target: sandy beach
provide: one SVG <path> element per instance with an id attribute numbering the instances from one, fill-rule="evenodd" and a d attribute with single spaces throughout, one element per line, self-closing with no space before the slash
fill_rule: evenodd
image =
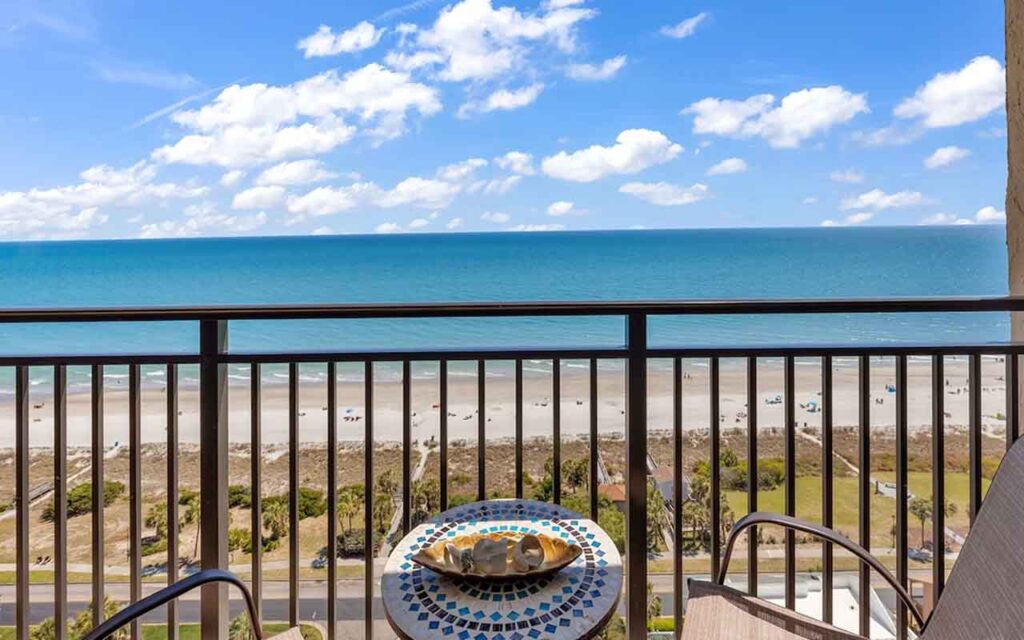
<path id="1" fill-rule="evenodd" d="M 510 363 L 488 364 L 485 407 L 487 439 L 505 439 L 514 436 L 514 387 Z M 589 378 L 586 367 L 564 362 L 561 374 L 561 431 L 564 439 L 589 433 Z M 475 377 L 449 376 L 449 441 L 477 440 L 477 382 Z M 553 396 L 550 376 L 533 374 L 523 377 L 524 437 L 550 437 L 552 433 Z M 616 362 L 599 365 L 599 433 L 608 434 L 624 433 L 624 374 Z M 747 427 L 746 371 L 741 360 L 722 360 L 720 378 L 720 419 L 723 427 Z M 710 417 L 707 361 L 684 361 L 683 429 L 707 429 Z M 374 442 L 391 443 L 401 441 L 401 384 L 393 380 L 374 382 Z M 798 426 L 820 426 L 821 361 L 810 358 L 796 362 L 796 418 Z M 982 403 L 983 423 L 988 434 L 999 435 L 1004 427 L 1004 365 L 1000 357 L 983 358 Z M 439 437 L 438 380 L 415 377 L 412 383 L 413 440 L 424 441 Z M 305 381 L 300 384 L 299 401 L 300 441 L 326 442 L 326 383 Z M 780 361 L 763 361 L 758 371 L 758 424 L 760 428 L 782 427 L 783 404 L 776 401 L 783 392 L 782 367 Z M 834 361 L 834 423 L 837 427 L 858 425 L 857 370 L 853 358 Z M 931 366 L 927 359 L 912 359 L 908 369 L 908 415 L 911 429 L 931 425 Z M 286 443 L 288 428 L 288 393 L 286 384 L 265 384 L 262 393 L 262 435 L 265 445 Z M 886 386 L 896 384 L 892 360 L 873 360 L 871 375 L 872 427 L 893 427 L 895 418 L 895 393 Z M 362 441 L 364 437 L 364 385 L 360 382 L 338 382 L 339 441 Z M 663 363 L 652 364 L 648 381 L 649 432 L 668 430 L 672 424 L 672 376 Z M 946 358 L 945 406 L 947 426 L 964 426 L 968 423 L 967 358 Z M 107 446 L 127 442 L 128 405 L 125 384 L 107 385 L 105 395 L 105 437 Z M 142 393 L 142 437 L 145 444 L 166 442 L 166 391 L 151 387 Z M 51 392 L 32 388 L 30 412 L 30 446 L 51 447 L 53 435 L 53 405 Z M 90 395 L 72 392 L 68 398 L 68 442 L 70 447 L 90 446 Z M 229 440 L 240 444 L 249 442 L 249 385 L 232 385 L 229 391 Z M 179 430 L 182 443 L 198 442 L 198 392 L 184 387 L 179 391 Z M 0 406 L 0 448 L 13 447 L 14 405 L 9 399 Z"/>

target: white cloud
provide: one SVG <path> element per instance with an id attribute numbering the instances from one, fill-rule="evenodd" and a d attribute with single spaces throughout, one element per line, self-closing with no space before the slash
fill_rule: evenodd
<path id="1" fill-rule="evenodd" d="M 506 224 L 511 218 L 509 214 L 501 212 L 485 212 L 480 217 L 481 220 L 497 224 Z"/>
<path id="2" fill-rule="evenodd" d="M 104 61 L 93 61 L 88 64 L 99 78 L 105 82 L 117 84 L 129 84 L 173 91 L 182 91 L 195 87 L 197 80 L 189 74 L 169 71 L 116 61 L 108 60 Z"/>
<path id="3" fill-rule="evenodd" d="M 706 173 L 710 176 L 732 174 L 746 172 L 749 167 L 745 160 L 737 157 L 733 157 L 724 160 L 710 167 Z"/>
<path id="4" fill-rule="evenodd" d="M 858 184 L 863 182 L 865 177 L 862 172 L 852 169 L 846 169 L 848 170 L 834 171 L 830 172 L 830 180 L 837 183 L 854 184 Z"/>
<path id="5" fill-rule="evenodd" d="M 272 208 L 283 202 L 285 195 L 285 189 L 280 186 L 255 186 L 237 193 L 234 197 L 231 205 L 233 209 L 263 209 Z"/>
<path id="6" fill-rule="evenodd" d="M 412 33 L 405 44 L 387 55 L 386 62 L 395 69 L 436 68 L 440 80 L 456 82 L 488 80 L 507 77 L 511 73 L 523 70 L 528 65 L 531 43 L 548 43 L 561 52 L 572 52 L 576 45 L 576 27 L 581 22 L 597 15 L 595 10 L 573 6 L 548 4 L 536 13 L 523 13 L 511 6 L 494 8 L 490 0 L 463 0 L 443 9 L 431 28 L 419 29 Z"/>
<path id="7" fill-rule="evenodd" d="M 1006 220 L 1005 210 L 999 210 L 992 206 L 986 206 L 975 213 L 974 220 L 980 223 L 989 223 L 1002 222 Z"/>
<path id="8" fill-rule="evenodd" d="M 620 193 L 628 194 L 655 205 L 662 206 L 678 206 L 691 204 L 707 198 L 710 194 L 708 186 L 698 183 L 688 187 L 681 186 L 664 182 L 650 183 L 631 182 L 623 185 L 619 189 Z"/>
<path id="9" fill-rule="evenodd" d="M 871 212 L 860 212 L 858 213 L 851 214 L 840 220 L 824 220 L 820 225 L 824 227 L 851 226 L 862 224 L 872 219 L 875 214 Z"/>
<path id="10" fill-rule="evenodd" d="M 232 85 L 220 92 L 214 100 L 198 109 L 173 112 L 171 120 L 191 132 L 174 143 L 153 151 L 153 159 L 167 163 L 210 164 L 233 168 L 278 161 L 289 158 L 323 154 L 347 142 L 359 131 L 377 140 L 396 137 L 405 131 L 405 120 L 411 112 L 429 117 L 442 109 L 437 89 L 411 80 L 407 73 L 393 71 L 378 64 L 370 64 L 342 75 L 332 70 L 290 85 L 278 86 L 262 84 Z M 359 126 L 346 122 L 345 117 L 352 117 Z"/>
<path id="11" fill-rule="evenodd" d="M 376 28 L 370 22 L 362 21 L 354 27 L 335 35 L 328 25 L 320 25 L 315 33 L 299 41 L 296 47 L 304 52 L 304 57 L 308 59 L 315 57 L 329 56 L 360 51 L 371 48 L 377 44 L 385 30 Z"/>
<path id="12" fill-rule="evenodd" d="M 877 188 L 854 197 L 844 199 L 839 208 L 844 211 L 864 209 L 870 209 L 876 211 L 895 208 L 901 208 L 915 206 L 927 203 L 926 198 L 918 191 L 902 191 L 889 194 Z"/>
<path id="13" fill-rule="evenodd" d="M 396 223 L 392 222 L 385 222 L 376 226 L 374 230 L 376 233 L 380 234 L 397 233 L 402 231 L 401 226 Z"/>
<path id="14" fill-rule="evenodd" d="M 320 161 L 315 159 L 303 159 L 305 160 L 289 161 L 283 162 L 268 168 L 258 175 L 254 181 L 256 185 L 281 185 L 286 186 L 307 184 L 317 182 L 335 177 L 338 175 L 325 169 Z"/>
<path id="15" fill-rule="evenodd" d="M 514 173 L 522 175 L 534 175 L 535 171 L 532 165 L 532 155 L 528 153 L 517 151 L 511 151 L 501 156 L 495 158 L 495 163 L 499 168 L 512 171 Z"/>
<path id="16" fill-rule="evenodd" d="M 574 203 L 570 201 L 557 201 L 550 204 L 547 208 L 547 215 L 552 216 L 560 216 L 567 215 L 574 212 Z"/>
<path id="17" fill-rule="evenodd" d="M 409 223 L 408 228 L 411 230 L 415 230 L 420 229 L 429 225 L 429 220 L 425 218 L 416 218 Z"/>
<path id="18" fill-rule="evenodd" d="M 908 144 L 920 138 L 924 132 L 923 128 L 918 126 L 901 126 L 898 122 L 882 128 L 858 131 L 851 133 L 851 139 L 862 146 L 870 148 L 889 146 L 900 146 Z"/>
<path id="19" fill-rule="evenodd" d="M 802 204 L 809 205 L 817 204 L 818 200 L 818 198 L 813 196 L 808 196 L 810 197 L 806 197 L 802 200 Z"/>
<path id="20" fill-rule="evenodd" d="M 570 64 L 566 70 L 566 74 L 569 78 L 580 81 L 601 81 L 611 79 L 626 65 L 627 58 L 624 54 L 608 59 L 597 65 L 584 63 Z"/>
<path id="21" fill-rule="evenodd" d="M 616 138 L 616 143 L 609 147 L 596 145 L 570 153 L 563 151 L 542 160 L 542 170 L 548 176 L 564 180 L 579 182 L 592 182 L 609 175 L 620 174 L 634 174 L 655 165 L 666 163 L 678 156 L 683 150 L 682 146 L 674 143 L 661 132 L 644 129 L 629 129 L 621 132 Z"/>
<path id="22" fill-rule="evenodd" d="M 232 188 L 238 185 L 246 176 L 246 172 L 241 170 L 231 170 L 223 174 L 219 180 L 220 184 L 226 188 Z"/>
<path id="23" fill-rule="evenodd" d="M 446 224 L 446 229 L 450 230 L 454 230 L 463 227 L 463 219 L 459 217 L 456 217 L 449 220 Z"/>
<path id="24" fill-rule="evenodd" d="M 858 114 L 869 112 L 865 94 L 854 94 L 837 85 L 802 90 L 787 94 L 775 107 L 775 97 L 769 94 L 756 95 L 742 101 L 713 98 L 705 98 L 690 105 L 681 113 L 694 115 L 694 133 L 719 135 L 739 138 L 760 137 L 776 148 L 797 148 L 804 141 L 816 135 L 826 132 L 836 125 L 848 122 Z"/>
<path id="25" fill-rule="evenodd" d="M 214 203 L 207 202 L 186 206 L 183 211 L 184 217 L 179 220 L 168 220 L 142 225 L 138 237 L 145 238 L 178 237 L 190 237 L 208 235 L 232 235 L 249 233 L 261 227 L 267 222 L 268 218 L 265 212 L 249 215 L 231 215 L 219 213 Z"/>
<path id="26" fill-rule="evenodd" d="M 913 96 L 904 100 L 894 110 L 895 117 L 905 119 L 918 119 L 925 128 L 936 128 L 954 126 L 981 119 L 1005 106 L 1006 95 L 1005 72 L 1000 62 L 990 56 L 980 56 L 973 59 L 964 67 L 957 71 L 939 73 L 917 90 Z"/>
<path id="27" fill-rule="evenodd" d="M 929 169 L 935 169 L 949 166 L 969 156 L 971 152 L 968 150 L 954 145 L 937 148 L 933 153 L 924 160 L 924 166 Z"/>
<path id="28" fill-rule="evenodd" d="M 669 37 L 680 39 L 688 37 L 694 34 L 698 26 L 706 20 L 711 15 L 707 12 L 702 12 L 692 17 L 685 19 L 675 25 L 662 27 L 659 32 Z"/>
<path id="29" fill-rule="evenodd" d="M 185 199 L 201 197 L 208 192 L 208 188 L 192 183 L 156 182 L 157 166 L 141 161 L 124 169 L 117 169 L 107 165 L 97 165 L 81 171 L 79 183 L 45 189 L 35 188 L 24 191 L 0 191 L 0 237 L 31 238 L 62 237 L 80 235 L 84 230 L 105 224 L 109 219 L 106 207 L 126 208 L 173 199 Z"/>
<path id="30" fill-rule="evenodd" d="M 488 165 L 488 161 L 481 158 L 471 158 L 457 163 L 450 164 L 440 168 L 437 172 L 437 178 L 450 182 L 459 182 L 472 177 L 476 170 L 484 167 Z"/>
<path id="31" fill-rule="evenodd" d="M 973 220 L 966 218 L 961 218 L 952 214 L 944 213 L 937 213 L 921 219 L 919 225 L 969 225 L 974 224 Z"/>
<path id="32" fill-rule="evenodd" d="M 315 236 L 332 235 L 333 231 L 332 227 L 328 226 L 319 226 L 311 231 L 310 234 Z"/>
<path id="33" fill-rule="evenodd" d="M 488 195 L 501 195 L 506 193 L 513 189 L 522 179 L 522 175 L 512 175 L 501 178 L 496 178 L 485 182 L 482 188 L 484 193 Z"/>
<path id="34" fill-rule="evenodd" d="M 566 229 L 564 224 L 520 224 L 509 228 L 508 231 L 521 232 L 534 232 L 557 231 Z"/>
<path id="35" fill-rule="evenodd" d="M 471 101 L 461 105 L 457 113 L 458 117 L 465 118 L 474 113 L 487 113 L 500 110 L 505 111 L 515 110 L 532 104 L 539 96 L 544 88 L 544 83 L 534 83 L 515 90 L 501 89 L 495 91 L 481 101 Z"/>
<path id="36" fill-rule="evenodd" d="M 402 206 L 410 206 L 426 209 L 444 209 L 460 191 L 460 186 L 441 180 L 411 177 L 403 180 L 391 189 L 384 189 L 372 182 L 362 182 L 342 187 L 325 186 L 316 188 L 302 195 L 288 197 L 287 202 L 287 210 L 295 216 L 320 216 L 331 215 L 363 206 L 370 206 L 380 208 L 392 208 Z"/>

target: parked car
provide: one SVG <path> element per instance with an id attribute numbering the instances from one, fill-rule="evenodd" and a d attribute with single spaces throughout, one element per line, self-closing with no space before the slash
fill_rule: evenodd
<path id="1" fill-rule="evenodd" d="M 932 553 L 925 549 L 910 549 L 908 552 L 908 557 L 913 560 L 924 563 L 931 562 L 933 558 Z"/>

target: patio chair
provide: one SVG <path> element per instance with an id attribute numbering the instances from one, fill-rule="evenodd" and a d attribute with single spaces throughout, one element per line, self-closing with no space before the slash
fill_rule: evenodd
<path id="1" fill-rule="evenodd" d="M 256 640 L 303 640 L 299 627 L 292 627 L 285 631 L 269 638 L 263 631 L 252 596 L 245 584 L 234 574 L 224 570 L 211 569 L 202 571 L 187 577 L 136 602 L 129 605 L 90 631 L 82 640 L 105 640 L 123 626 L 132 622 L 149 612 L 205 584 L 217 582 L 225 582 L 234 586 L 241 591 L 245 604 L 251 629 Z"/>
<path id="2" fill-rule="evenodd" d="M 816 536 L 845 548 L 881 575 L 892 587 L 898 598 L 907 608 L 922 640 L 1005 640 L 1024 637 L 1024 441 L 1022 437 L 1005 455 L 943 591 L 929 619 L 925 621 L 910 594 L 869 552 L 833 530 L 782 515 L 755 512 L 739 520 L 730 533 L 717 583 L 690 580 L 689 598 L 682 635 L 683 640 L 792 640 L 810 638 L 821 640 L 865 640 L 859 636 L 770 603 L 762 601 L 724 585 L 727 570 L 733 547 L 741 532 L 753 525 L 780 526 Z"/>

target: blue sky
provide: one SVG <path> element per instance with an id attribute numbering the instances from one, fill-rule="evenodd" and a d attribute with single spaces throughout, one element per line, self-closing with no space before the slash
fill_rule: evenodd
<path id="1" fill-rule="evenodd" d="M 1005 135 L 1002 2 L 747 2 L 488 1 L 172 3 L 8 0 L 0 6 L 0 239 L 34 239 L 514 230 L 1000 223 L 1005 191 Z"/>

